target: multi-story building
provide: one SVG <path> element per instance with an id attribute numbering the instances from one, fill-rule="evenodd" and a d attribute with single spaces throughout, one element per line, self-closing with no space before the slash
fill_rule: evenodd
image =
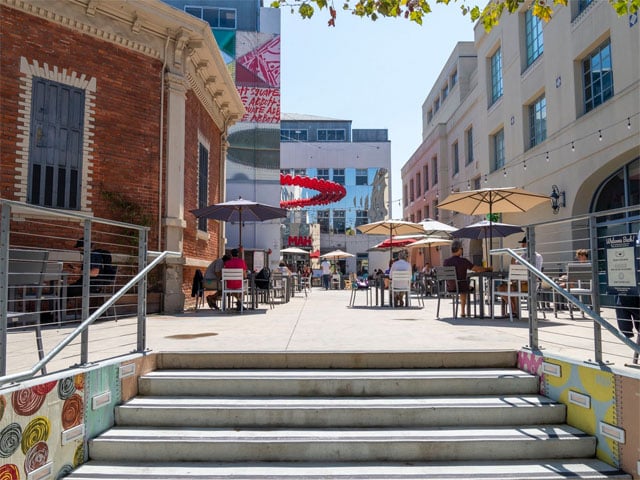
<path id="1" fill-rule="evenodd" d="M 245 199 L 277 206 L 280 198 L 279 157 L 280 111 L 280 9 L 262 7 L 262 0 L 162 0 L 170 5 L 208 22 L 219 47 L 222 56 L 241 96 L 246 112 L 241 121 L 229 128 L 224 175 L 221 179 L 226 189 L 226 200 Z M 261 223 L 246 223 L 242 230 L 242 242 L 247 252 L 245 258 L 251 266 L 253 256 L 248 254 L 252 250 L 275 250 L 279 248 L 280 220 Z M 226 250 L 239 245 L 239 229 L 228 226 L 225 231 Z M 277 265 L 278 257 L 274 254 L 270 259 Z"/>
<path id="2" fill-rule="evenodd" d="M 285 174 L 314 177 L 333 181 L 345 187 L 346 195 L 342 200 L 325 205 L 311 206 L 298 211 L 291 211 L 289 224 L 283 229 L 282 244 L 288 246 L 292 231 L 297 231 L 298 225 L 319 224 L 319 247 L 322 254 L 339 248 L 355 255 L 341 265 L 345 271 L 354 272 L 370 268 L 383 268 L 382 263 L 369 256 L 367 250 L 380 241 L 380 237 L 361 234 L 356 226 L 389 218 L 389 201 L 391 197 L 389 172 L 391 164 L 390 145 L 387 129 L 352 129 L 352 121 L 297 114 L 283 114 L 281 121 L 281 171 Z M 297 187 L 285 187 L 282 192 L 284 201 L 294 196 L 311 197 L 317 192 Z"/>
<path id="3" fill-rule="evenodd" d="M 538 207 L 520 216 L 504 214 L 501 221 L 518 224 L 531 223 L 640 203 L 640 61 L 637 52 L 640 46 L 640 26 L 636 15 L 619 17 L 608 2 L 576 1 L 564 6 L 555 6 L 553 18 L 547 24 L 532 16 L 527 1 L 516 14 L 502 16 L 499 25 L 487 33 L 481 24 L 476 25 L 474 42 L 459 42 L 423 104 L 423 142 L 402 168 L 403 198 L 403 215 L 407 220 L 432 217 L 459 227 L 469 224 L 478 219 L 437 208 L 437 203 L 453 191 L 491 187 L 518 186 L 540 194 L 551 194 L 554 188 L 565 195 L 555 218 L 548 205 Z M 482 252 L 480 242 L 471 242 L 468 254 L 477 260 Z M 557 231 L 558 240 L 570 239 L 571 230 Z"/>

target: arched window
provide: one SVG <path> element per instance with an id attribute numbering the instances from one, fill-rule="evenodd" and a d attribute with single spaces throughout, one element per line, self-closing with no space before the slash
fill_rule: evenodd
<path id="1" fill-rule="evenodd" d="M 604 211 L 613 209 L 640 205 L 640 158 L 636 158 L 613 174 L 600 185 L 594 197 L 591 212 L 597 212 Z M 629 212 L 627 216 L 636 217 L 640 217 L 640 210 Z"/>

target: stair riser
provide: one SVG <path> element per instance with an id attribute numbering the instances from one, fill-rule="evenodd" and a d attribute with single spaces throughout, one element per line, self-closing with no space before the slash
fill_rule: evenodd
<path id="1" fill-rule="evenodd" d="M 416 408 L 412 409 L 400 408 L 378 408 L 374 410 L 365 408 L 287 409 L 237 409 L 215 408 L 151 408 L 119 407 L 116 411 L 116 423 L 121 426 L 204 427 L 352 427 L 401 426 L 405 427 L 426 426 L 468 426 L 552 424 L 564 422 L 566 410 L 563 405 L 517 408 L 510 407 L 494 408 L 463 407 L 457 408 Z"/>
<path id="2" fill-rule="evenodd" d="M 579 438 L 559 440 L 549 439 L 545 441 L 527 440 L 486 440 L 479 438 L 467 441 L 396 441 L 376 442 L 363 441 L 355 442 L 268 442 L 213 442 L 203 441 L 185 442 L 177 438 L 172 441 L 137 442 L 117 441 L 91 441 L 89 450 L 91 459 L 100 461 L 159 462 L 229 462 L 282 461 L 337 462 L 377 461 L 408 462 L 478 460 L 495 460 L 549 458 L 569 458 L 592 457 L 595 452 L 595 438 Z"/>
<path id="3" fill-rule="evenodd" d="M 386 369 L 399 368 L 403 369 L 430 368 L 514 368 L 517 363 L 517 352 L 513 350 L 495 351 L 497 350 L 485 351 L 406 352 L 372 352 L 256 352 L 160 352 L 157 357 L 157 369 L 244 369 L 251 368 L 262 369 L 325 368 L 348 369 Z"/>
<path id="4" fill-rule="evenodd" d="M 313 379 L 280 380 L 234 379 L 176 378 L 168 379 L 141 378 L 139 382 L 140 394 L 148 396 L 178 396 L 187 394 L 191 396 L 347 396 L 429 396 L 456 395 L 501 395 L 534 394 L 538 392 L 538 381 L 535 377 L 519 378 L 438 378 L 425 380 L 421 379 L 404 380 L 400 379 L 365 380 Z"/>

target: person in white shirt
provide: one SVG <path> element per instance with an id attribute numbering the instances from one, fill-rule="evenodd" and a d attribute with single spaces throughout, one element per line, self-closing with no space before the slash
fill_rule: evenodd
<path id="1" fill-rule="evenodd" d="M 394 272 L 401 271 L 412 271 L 412 268 L 410 264 L 406 259 L 407 255 L 405 251 L 401 251 L 398 255 L 397 261 L 394 261 L 390 268 L 389 273 L 390 278 L 392 279 Z M 396 293 L 394 299 L 394 301 L 397 306 L 403 306 L 404 302 L 403 293 Z"/>
<path id="2" fill-rule="evenodd" d="M 329 289 L 331 274 L 331 266 L 330 262 L 326 259 L 325 259 L 321 262 L 322 276 L 322 280 L 324 289 L 327 290 Z"/>

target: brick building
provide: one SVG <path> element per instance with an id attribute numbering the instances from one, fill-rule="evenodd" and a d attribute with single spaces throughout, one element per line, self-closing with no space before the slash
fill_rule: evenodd
<path id="1" fill-rule="evenodd" d="M 244 107 L 207 24 L 159 1 L 131 2 L 116 0 L 105 2 L 54 0 L 48 2 L 0 0 L 0 27 L 2 54 L 0 61 L 0 110 L 2 130 L 0 141 L 0 197 L 47 207 L 80 211 L 97 217 L 128 221 L 113 204 L 112 198 L 124 199 L 143 211 L 149 229 L 149 250 L 182 251 L 182 258 L 166 266 L 163 282 L 165 311 L 182 311 L 195 269 L 205 266 L 223 248 L 220 224 L 211 221 L 200 228 L 189 210 L 224 199 L 224 163 L 228 128 L 244 115 Z"/>

